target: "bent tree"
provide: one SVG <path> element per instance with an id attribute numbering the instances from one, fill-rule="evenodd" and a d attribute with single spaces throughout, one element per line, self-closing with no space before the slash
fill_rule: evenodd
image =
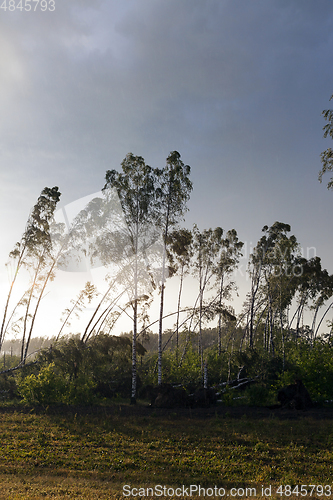
<path id="1" fill-rule="evenodd" d="M 198 295 L 195 305 L 198 303 L 198 352 L 200 359 L 201 370 L 202 376 L 204 371 L 204 364 L 203 353 L 202 336 L 203 322 L 205 317 L 210 316 L 212 311 L 205 307 L 205 293 L 212 288 L 211 282 L 215 275 L 216 267 L 220 250 L 220 245 L 223 233 L 223 229 L 220 227 L 215 228 L 214 230 L 210 228 L 202 231 L 200 231 L 196 223 L 193 228 L 193 246 L 194 250 L 193 275 L 198 281 L 199 288 Z"/>
<path id="2" fill-rule="evenodd" d="M 215 270 L 215 284 L 218 291 L 217 300 L 218 326 L 218 353 L 220 357 L 222 353 L 222 319 L 235 320 L 234 316 L 229 312 L 223 301 L 231 298 L 232 291 L 237 291 L 236 282 L 232 279 L 232 275 L 237 267 L 242 254 L 243 242 L 239 241 L 237 233 L 235 229 L 227 231 L 226 237 L 222 238 L 223 232 L 218 231 L 216 234 L 217 244 L 219 248 Z"/>
<path id="3" fill-rule="evenodd" d="M 295 235 L 287 236 L 291 229 L 290 225 L 276 221 L 271 227 L 265 226 L 262 230 L 264 234 L 259 241 L 250 256 L 249 267 L 249 272 L 251 280 L 251 291 L 248 297 L 248 304 L 249 310 L 248 315 L 247 328 L 249 347 L 253 347 L 258 326 L 264 324 L 264 335 L 263 342 L 266 349 L 274 354 L 274 327 L 276 323 L 280 323 L 282 334 L 286 311 L 290 305 L 297 289 L 299 269 L 297 257 L 298 245 Z"/>
<path id="4" fill-rule="evenodd" d="M 9 288 L 2 321 L 0 333 L 0 350 L 4 340 L 5 334 L 14 318 L 14 314 L 18 307 L 24 307 L 25 311 L 22 317 L 23 327 L 21 353 L 21 363 L 26 358 L 34 324 L 40 303 L 48 281 L 53 277 L 54 261 L 52 257 L 53 243 L 51 235 L 51 224 L 53 221 L 54 213 L 61 196 L 58 187 L 48 188 L 47 186 L 41 193 L 29 216 L 24 233 L 20 241 L 16 243 L 15 247 L 9 256 L 14 265 L 14 274 Z M 30 272 L 32 279 L 29 288 L 10 314 L 10 304 L 14 288 L 18 275 L 23 267 Z M 34 297 L 37 301 L 33 312 L 29 312 Z M 30 320 L 30 327 L 28 327 L 28 320 Z"/>
<path id="5" fill-rule="evenodd" d="M 302 269 L 302 273 L 299 278 L 297 283 L 296 304 L 297 306 L 294 314 L 289 324 L 290 331 L 294 320 L 296 324 L 293 330 L 296 342 L 305 327 L 301 323 L 306 308 L 313 312 L 312 325 L 308 329 L 309 339 L 312 345 L 315 340 L 321 323 L 326 314 L 325 312 L 320 320 L 318 326 L 316 326 L 319 310 L 324 306 L 325 302 L 331 298 L 333 294 L 333 275 L 329 275 L 328 271 L 322 268 L 320 257 L 316 256 L 308 260 L 302 257 L 298 259 L 299 265 Z"/>

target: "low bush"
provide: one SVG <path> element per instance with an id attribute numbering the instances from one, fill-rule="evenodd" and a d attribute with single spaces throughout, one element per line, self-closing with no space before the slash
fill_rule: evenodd
<path id="1" fill-rule="evenodd" d="M 26 404 L 38 404 L 47 405 L 49 404 L 63 402 L 65 397 L 67 388 L 66 383 L 62 376 L 56 372 L 54 363 L 50 363 L 49 365 L 42 367 L 37 376 L 33 373 L 29 375 L 23 376 L 19 379 L 17 385 L 18 393 Z"/>

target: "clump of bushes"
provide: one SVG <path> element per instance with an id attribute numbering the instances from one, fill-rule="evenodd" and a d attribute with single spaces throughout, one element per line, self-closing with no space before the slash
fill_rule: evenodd
<path id="1" fill-rule="evenodd" d="M 17 378 L 17 390 L 19 395 L 25 403 L 46 405 L 54 403 L 79 404 L 81 403 L 88 404 L 119 395 L 128 397 L 131 381 L 131 340 L 125 337 L 118 337 L 101 334 L 92 338 L 84 344 L 78 337 L 69 337 L 64 339 L 51 348 L 41 352 L 38 356 L 35 365 L 25 367 L 22 373 Z M 139 344 L 139 353 L 144 354 L 144 348 Z"/>
<path id="2" fill-rule="evenodd" d="M 30 404 L 41 404 L 46 405 L 59 402 L 63 402 L 66 392 L 66 385 L 65 381 L 60 374 L 56 372 L 54 363 L 51 363 L 45 366 L 42 366 L 38 374 L 31 373 L 30 375 L 20 377 L 17 385 L 19 394 L 25 403 Z"/>
<path id="3" fill-rule="evenodd" d="M 0 375 L 0 399 L 20 397 L 26 404 L 41 404 L 46 405 L 55 403 L 74 404 L 106 402 L 112 398 L 129 398 L 131 391 L 132 367 L 132 344 L 129 336 L 115 336 L 100 334 L 83 343 L 77 336 L 69 336 L 38 354 L 33 363 L 10 374 Z M 333 400 L 333 344 L 325 339 L 318 339 L 312 345 L 304 340 L 287 344 L 284 357 L 278 351 L 273 354 L 256 348 L 233 352 L 224 351 L 219 355 L 215 347 L 208 347 L 204 353 L 208 368 L 208 387 L 214 387 L 225 405 L 244 404 L 255 406 L 266 406 L 278 403 L 276 398 L 279 389 L 292 383 L 297 379 L 302 380 L 314 402 L 323 402 Z M 166 350 L 163 356 L 163 382 L 176 386 L 181 384 L 189 395 L 202 388 L 203 380 L 201 369 L 201 360 L 196 349 L 190 344 L 181 363 L 181 352 L 174 349 Z M 156 355 L 155 351 L 145 356 L 146 349 L 138 343 L 137 387 L 140 396 L 140 387 L 157 384 Z M 246 382 L 238 390 L 234 387 L 242 380 Z M 227 380 L 233 380 L 232 388 L 225 385 Z"/>

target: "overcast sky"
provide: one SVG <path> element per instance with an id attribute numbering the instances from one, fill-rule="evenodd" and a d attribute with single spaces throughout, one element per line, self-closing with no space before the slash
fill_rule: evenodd
<path id="1" fill-rule="evenodd" d="M 55 11 L 44 11 L 35 2 L 31 12 L 0 10 L 0 187 L 1 263 L 5 263 L 8 253 L 21 235 L 30 209 L 45 186 L 59 186 L 64 205 L 102 189 L 106 169 L 120 169 L 120 163 L 128 152 L 143 156 L 152 167 L 162 167 L 170 151 L 178 149 L 184 162 L 190 165 L 193 189 L 186 221 L 188 228 L 196 221 L 201 229 L 220 226 L 226 230 L 235 228 L 248 249 L 261 237 L 261 228 L 277 221 L 289 223 L 302 248 L 315 247 L 325 267 L 333 273 L 332 251 L 333 245 L 332 222 L 333 193 L 326 189 L 327 177 L 321 185 L 317 179 L 320 168 L 320 152 L 333 144 L 323 137 L 324 120 L 320 112 L 330 106 L 329 99 L 333 92 L 333 2 L 329 0 L 55 0 Z M 6 282 L 6 274 L 2 272 L 2 283 Z"/>

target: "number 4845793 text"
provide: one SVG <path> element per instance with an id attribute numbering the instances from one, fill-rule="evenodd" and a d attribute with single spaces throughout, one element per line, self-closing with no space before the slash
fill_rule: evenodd
<path id="1" fill-rule="evenodd" d="M 55 0 L 21 0 L 17 1 L 13 0 L 0 0 L 1 6 L 0 4 L 0 9 L 7 11 L 13 11 L 17 10 L 22 11 L 35 11 L 40 10 L 44 12 L 48 10 L 49 11 L 55 11 Z"/>

